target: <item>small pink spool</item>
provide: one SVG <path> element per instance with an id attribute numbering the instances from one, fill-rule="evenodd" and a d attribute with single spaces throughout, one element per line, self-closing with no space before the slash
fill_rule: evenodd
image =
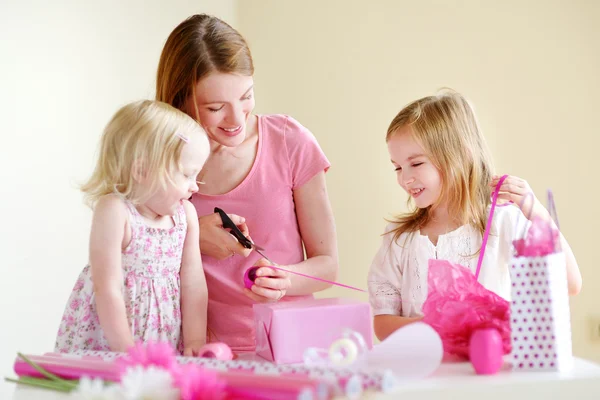
<path id="1" fill-rule="evenodd" d="M 247 289 L 251 289 L 257 276 L 256 277 L 256 273 L 259 267 L 250 267 L 245 271 L 244 278 L 244 285 Z"/>
<path id="2" fill-rule="evenodd" d="M 473 332 L 470 338 L 469 347 L 469 354 L 470 360 L 477 374 L 484 375 L 491 375 L 497 373 L 503 365 L 503 350 L 502 339 L 498 330 L 491 328 L 479 329 Z"/>
<path id="3" fill-rule="evenodd" d="M 209 343 L 205 345 L 200 349 L 199 353 L 199 357 L 210 358 L 214 358 L 220 360 L 228 361 L 233 359 L 233 354 L 229 346 L 224 343 L 218 342 L 213 343 Z"/>

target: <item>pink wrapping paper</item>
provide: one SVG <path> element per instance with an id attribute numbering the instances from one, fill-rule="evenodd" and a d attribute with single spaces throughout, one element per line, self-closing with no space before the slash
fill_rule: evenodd
<path id="1" fill-rule="evenodd" d="M 267 360 L 280 364 L 299 363 L 303 362 L 303 354 L 308 347 L 327 348 L 336 340 L 341 337 L 344 329 L 348 328 L 361 334 L 365 340 L 368 349 L 372 348 L 372 318 L 369 303 L 343 298 L 327 298 L 325 299 L 312 299 L 289 302 L 262 304 L 254 304 L 254 310 L 256 333 L 256 353 Z"/>

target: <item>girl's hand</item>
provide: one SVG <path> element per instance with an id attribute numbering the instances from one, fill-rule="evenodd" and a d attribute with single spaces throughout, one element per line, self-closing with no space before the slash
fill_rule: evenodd
<path id="1" fill-rule="evenodd" d="M 257 302 L 269 302 L 278 301 L 285 296 L 287 291 L 291 286 L 291 281 L 287 272 L 270 268 L 269 267 L 271 264 L 263 258 L 262 258 L 253 265 L 260 267 L 256 272 L 256 278 L 253 285 L 250 290 L 246 288 L 243 289 L 245 295 Z"/>
<path id="2" fill-rule="evenodd" d="M 206 343 L 205 341 L 199 340 L 195 340 L 197 341 L 192 341 L 184 344 L 184 350 L 183 354 L 184 356 L 193 357 L 198 357 L 200 353 L 199 353 L 201 349 Z"/>
<path id="3" fill-rule="evenodd" d="M 202 216 L 198 218 L 200 229 L 200 248 L 201 254 L 210 256 L 219 260 L 223 260 L 236 254 L 246 257 L 252 252 L 252 249 L 247 249 L 241 245 L 233 235 L 223 228 L 221 219 L 218 213 Z M 248 228 L 243 217 L 233 214 L 227 214 L 245 236 L 249 237 Z"/>
<path id="4" fill-rule="evenodd" d="M 531 221 L 534 217 L 540 217 L 546 219 L 549 217 L 549 213 L 539 200 L 536 197 L 528 183 L 523 179 L 513 176 L 508 176 L 504 181 L 500 188 L 498 198 L 512 202 L 521 209 L 522 213 Z M 501 177 L 501 175 L 494 175 L 490 184 L 491 188 L 495 188 Z"/>

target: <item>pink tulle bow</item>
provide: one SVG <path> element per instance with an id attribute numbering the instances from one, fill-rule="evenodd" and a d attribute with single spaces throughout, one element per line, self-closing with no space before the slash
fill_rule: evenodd
<path id="1" fill-rule="evenodd" d="M 432 326 L 440 335 L 446 353 L 456 355 L 467 360 L 469 356 L 469 341 L 472 333 L 477 329 L 494 328 L 501 334 L 504 355 L 510 353 L 511 349 L 510 324 L 510 306 L 509 302 L 484 287 L 477 280 L 474 274 L 466 267 L 443 260 L 429 260 L 428 287 L 428 296 L 422 308 L 424 315 L 423 321 Z"/>
<path id="2" fill-rule="evenodd" d="M 514 240 L 513 243 L 515 250 L 516 256 L 521 257 L 528 257 L 545 256 L 560 251 L 559 246 L 559 232 L 549 220 L 539 217 L 534 217 L 531 222 L 531 225 L 525 237 L 525 238 Z"/>
<path id="3" fill-rule="evenodd" d="M 117 364 L 121 375 L 125 374 L 128 368 L 136 366 L 140 366 L 147 367 L 152 366 L 164 369 L 169 372 L 173 380 L 174 386 L 180 390 L 180 400 L 220 400 L 226 398 L 226 385 L 224 380 L 220 378 L 217 372 L 202 367 L 196 364 L 186 364 L 180 365 L 176 357 L 175 350 L 169 343 L 148 341 L 147 343 L 139 342 L 134 346 L 128 349 L 127 353 L 124 357 L 117 359 Z"/>
<path id="4" fill-rule="evenodd" d="M 117 364 L 122 374 L 128 367 L 140 365 L 144 367 L 155 366 L 168 370 L 172 370 L 178 366 L 174 350 L 170 344 L 165 342 L 155 342 L 150 340 L 146 343 L 140 342 L 136 343 L 135 346 L 129 348 L 125 357 L 117 359 Z"/>
<path id="5" fill-rule="evenodd" d="M 203 368 L 194 364 L 184 364 L 178 369 L 171 372 L 174 379 L 175 385 L 179 388 L 181 400 L 220 400 L 226 398 L 226 386 L 224 381 L 218 377 L 217 372 Z"/>

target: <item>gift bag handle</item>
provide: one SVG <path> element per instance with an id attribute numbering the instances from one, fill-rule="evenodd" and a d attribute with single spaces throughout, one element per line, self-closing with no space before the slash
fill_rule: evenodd
<path id="1" fill-rule="evenodd" d="M 548 209 L 550 216 L 554 221 L 556 225 L 558 230 L 560 231 L 560 229 L 558 217 L 553 194 L 552 190 L 548 189 L 547 193 Z"/>
<path id="2" fill-rule="evenodd" d="M 475 276 L 477 280 L 478 279 L 481 268 L 488 239 L 493 219 L 494 212 L 496 207 L 498 195 L 501 187 L 504 181 L 509 175 L 503 175 L 499 180 L 497 184 L 492 197 L 492 201 L 489 215 L 485 231 L 483 237 Z"/>

